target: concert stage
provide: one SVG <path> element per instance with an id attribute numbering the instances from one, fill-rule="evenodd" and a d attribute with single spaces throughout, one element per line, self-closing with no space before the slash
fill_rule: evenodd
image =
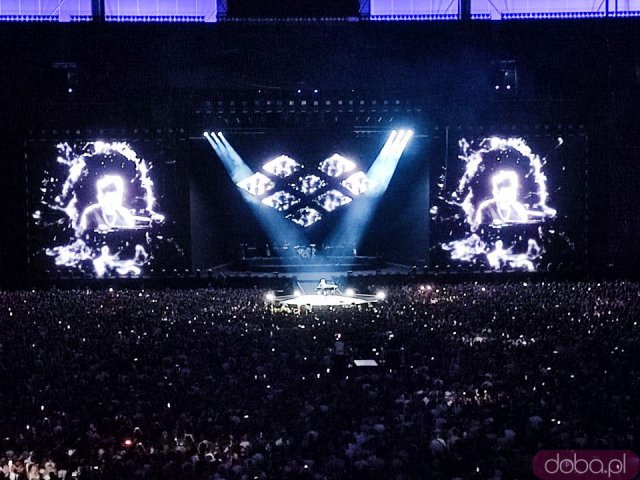
<path id="1" fill-rule="evenodd" d="M 379 300 L 373 295 L 359 295 L 351 297 L 342 295 L 328 295 L 306 294 L 307 295 L 280 297 L 276 297 L 273 301 L 284 305 L 297 306 L 345 306 L 360 305 L 372 303 L 377 303 Z"/>
<path id="2" fill-rule="evenodd" d="M 299 307 L 301 306 L 316 307 L 320 306 L 333 307 L 347 307 L 357 305 L 373 304 L 384 301 L 386 297 L 385 293 L 381 291 L 374 295 L 366 294 L 359 294 L 349 288 L 344 291 L 336 290 L 335 293 L 326 294 L 318 293 L 305 293 L 304 289 L 295 291 L 293 295 L 276 296 L 271 293 L 267 295 L 267 301 L 276 305 L 283 305 Z"/>

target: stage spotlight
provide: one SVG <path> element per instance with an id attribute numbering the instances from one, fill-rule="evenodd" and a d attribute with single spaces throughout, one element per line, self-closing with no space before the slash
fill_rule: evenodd
<path id="1" fill-rule="evenodd" d="M 295 298 L 296 297 L 300 297 L 301 296 L 301 292 L 299 290 L 295 290 L 293 294 Z"/>
<path id="2" fill-rule="evenodd" d="M 347 288 L 345 291 L 345 295 L 351 297 L 353 297 L 355 295 L 355 291 L 351 288 Z"/>
<path id="3" fill-rule="evenodd" d="M 277 244 L 291 243 L 295 245 L 301 245 L 305 243 L 304 237 L 289 220 L 301 226 L 306 227 L 321 219 L 320 213 L 313 209 L 300 209 L 290 217 L 282 217 L 279 211 L 290 211 L 290 207 L 300 201 L 297 196 L 276 188 L 275 180 L 260 172 L 255 172 L 248 166 L 222 133 L 209 132 L 205 137 L 223 164 L 233 182 L 249 195 L 242 195 L 254 212 L 258 220 L 268 234 L 272 243 Z M 276 175 L 279 171 L 283 174 L 292 166 L 287 160 L 285 170 L 281 171 L 281 165 L 274 164 Z M 272 208 L 262 208 L 266 205 Z"/>
<path id="4" fill-rule="evenodd" d="M 270 292 L 265 295 L 265 299 L 269 302 L 273 302 L 275 298 L 275 295 L 271 292 Z"/>
<path id="5" fill-rule="evenodd" d="M 402 130 L 391 131 L 378 155 L 367 172 L 362 174 L 354 173 L 342 182 L 342 186 L 355 196 L 359 197 L 358 201 L 353 204 L 342 220 L 331 239 L 331 244 L 355 244 L 357 248 L 361 241 L 382 197 L 386 191 L 393 176 L 404 150 L 413 134 L 412 130 Z"/>
<path id="6" fill-rule="evenodd" d="M 237 184 L 240 181 L 250 176 L 254 173 L 250 167 L 244 162 L 240 156 L 227 141 L 222 134 L 217 135 L 214 131 L 205 136 L 205 137 L 215 152 L 222 161 L 233 182 Z"/>
<path id="7" fill-rule="evenodd" d="M 386 298 L 386 293 L 383 291 L 378 291 L 377 293 L 376 291 L 375 297 L 379 300 L 385 300 Z"/>

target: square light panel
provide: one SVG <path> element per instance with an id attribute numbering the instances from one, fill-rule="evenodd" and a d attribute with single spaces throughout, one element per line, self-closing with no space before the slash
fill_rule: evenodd
<path id="1" fill-rule="evenodd" d="M 314 201 L 316 203 L 328 212 L 331 212 L 338 208 L 351 202 L 352 198 L 344 194 L 337 190 L 333 189 L 318 196 Z"/>
<path id="2" fill-rule="evenodd" d="M 319 169 L 323 172 L 328 176 L 333 177 L 339 177 L 346 173 L 353 171 L 356 167 L 356 164 L 352 161 L 338 154 L 335 154 L 330 157 L 326 159 L 320 164 Z"/>
<path id="3" fill-rule="evenodd" d="M 261 167 L 266 172 L 281 178 L 285 178 L 293 174 L 293 173 L 301 168 L 301 165 L 293 159 L 285 155 L 282 155 L 266 163 Z"/>
<path id="4" fill-rule="evenodd" d="M 262 203 L 275 209 L 279 211 L 285 211 L 295 204 L 299 203 L 299 199 L 293 195 L 285 191 L 278 191 L 271 195 L 262 199 Z"/>
<path id="5" fill-rule="evenodd" d="M 274 188 L 274 183 L 268 177 L 261 173 L 258 172 L 240 181 L 236 185 L 240 188 L 255 196 L 261 196 L 270 190 Z"/>
<path id="6" fill-rule="evenodd" d="M 341 182 L 342 185 L 354 195 L 357 196 L 367 192 L 378 183 L 368 178 L 364 172 L 360 171 L 353 174 L 346 179 Z"/>
<path id="7" fill-rule="evenodd" d="M 306 195 L 311 195 L 315 193 L 321 189 L 326 186 L 326 182 L 321 178 L 316 175 L 311 174 L 299 178 L 297 182 L 291 184 L 291 186 L 302 193 Z"/>
<path id="8" fill-rule="evenodd" d="M 322 219 L 322 215 L 315 209 L 306 207 L 297 210 L 286 217 L 288 219 L 300 226 L 305 228 L 310 226 Z"/>

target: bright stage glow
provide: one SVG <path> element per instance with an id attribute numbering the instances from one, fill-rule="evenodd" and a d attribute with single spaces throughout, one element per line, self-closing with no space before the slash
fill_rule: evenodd
<path id="1" fill-rule="evenodd" d="M 147 251 L 155 240 L 163 237 L 150 233 L 151 229 L 164 222 L 165 216 L 155 211 L 156 199 L 153 188 L 154 184 L 149 174 L 151 168 L 127 143 L 97 141 L 85 143 L 81 148 L 64 143 L 57 145 L 58 152 L 57 163 L 67 169 L 65 181 L 59 182 L 50 177 L 43 181 L 43 195 L 41 204 L 47 207 L 47 211 L 64 214 L 64 220 L 56 222 L 65 233 L 58 232 L 52 240 L 58 242 L 66 236 L 65 242 L 47 247 L 44 253 L 53 258 L 55 265 L 86 270 L 88 265 L 95 276 L 118 275 L 138 276 L 151 257 Z M 34 218 L 44 222 L 43 212 L 39 210 Z M 146 230 L 142 236 L 127 231 Z M 112 173 L 115 166 L 121 174 Z M 114 232 L 122 232 L 116 237 L 110 234 Z"/>
<path id="2" fill-rule="evenodd" d="M 240 188 L 246 191 L 254 196 L 261 196 L 275 187 L 275 184 L 268 177 L 261 173 L 258 172 L 238 182 L 236 185 Z"/>
<path id="3" fill-rule="evenodd" d="M 306 228 L 321 220 L 322 216 L 318 211 L 314 209 L 309 207 L 305 207 L 294 212 L 286 216 L 288 219 L 302 227 Z"/>
<path id="4" fill-rule="evenodd" d="M 233 182 L 240 188 L 250 193 L 253 197 L 260 198 L 272 190 L 277 192 L 258 202 L 253 198 L 247 200 L 258 221 L 269 235 L 271 242 L 281 245 L 291 242 L 294 246 L 304 244 L 305 240 L 297 229 L 286 218 L 275 215 L 270 211 L 262 206 L 267 206 L 277 211 L 289 210 L 293 205 L 299 203 L 300 199 L 294 192 L 289 192 L 290 188 L 286 183 L 284 179 L 274 174 L 271 178 L 263 173 L 253 171 L 231 145 L 222 133 L 214 134 L 213 132 L 205 137 L 225 167 Z M 286 169 L 296 169 L 289 160 L 280 158 L 280 163 L 276 162 L 268 169 L 281 174 L 287 173 Z"/>
<path id="5" fill-rule="evenodd" d="M 339 177 L 346 173 L 353 171 L 356 167 L 356 164 L 352 161 L 338 154 L 335 154 L 330 157 L 324 160 L 320 165 L 319 169 L 323 172 L 330 177 Z"/>
<path id="6" fill-rule="evenodd" d="M 279 301 L 284 305 L 294 306 L 329 307 L 346 307 L 356 305 L 362 305 L 379 301 L 372 296 L 353 297 L 338 295 L 325 295 L 305 294 L 303 295 L 297 296 Z"/>
<path id="7" fill-rule="evenodd" d="M 274 293 L 270 292 L 269 292 L 265 295 L 265 299 L 269 302 L 273 302 L 275 300 L 275 296 Z"/>
<path id="8" fill-rule="evenodd" d="M 342 185 L 354 195 L 358 196 L 365 193 L 375 186 L 376 182 L 368 178 L 366 174 L 362 171 L 358 171 L 350 176 L 346 179 L 341 182 Z"/>
<path id="9" fill-rule="evenodd" d="M 262 199 L 262 203 L 275 209 L 279 211 L 286 211 L 292 206 L 300 202 L 298 198 L 291 194 L 285 191 L 278 191 L 271 195 Z"/>
<path id="10" fill-rule="evenodd" d="M 316 175 L 311 174 L 299 178 L 297 182 L 289 185 L 302 193 L 306 195 L 311 195 L 318 191 L 326 186 L 326 182 L 322 179 Z"/>
<path id="11" fill-rule="evenodd" d="M 295 298 L 296 297 L 300 297 L 302 295 L 300 291 L 299 290 L 295 290 L 293 294 Z"/>
<path id="12" fill-rule="evenodd" d="M 338 208 L 351 202 L 352 201 L 351 197 L 345 195 L 338 190 L 332 189 L 318 196 L 314 201 L 316 203 L 328 212 L 331 212 Z"/>
<path id="13" fill-rule="evenodd" d="M 381 199 L 386 191 L 395 172 L 400 159 L 412 135 L 412 131 L 394 130 L 389 133 L 383 146 L 367 173 L 361 172 L 356 172 L 342 182 L 342 186 L 354 195 L 360 197 L 345 214 L 329 241 L 333 244 L 352 244 L 359 246 L 368 225 L 373 217 Z"/>
<path id="14" fill-rule="evenodd" d="M 288 177 L 301 168 L 301 165 L 293 159 L 285 155 L 282 155 L 264 164 L 262 168 L 265 171 L 273 175 L 283 178 Z"/>
<path id="15" fill-rule="evenodd" d="M 345 295 L 349 297 L 353 297 L 355 294 L 355 293 L 354 289 L 350 288 L 347 288 L 345 291 Z"/>
<path id="16" fill-rule="evenodd" d="M 375 297 L 379 300 L 385 300 L 386 298 L 386 293 L 383 291 L 378 291 L 377 293 L 376 291 Z"/>

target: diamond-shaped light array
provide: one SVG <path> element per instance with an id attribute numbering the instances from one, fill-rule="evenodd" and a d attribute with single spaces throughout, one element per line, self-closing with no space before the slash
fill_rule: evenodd
<path id="1" fill-rule="evenodd" d="M 286 218 L 299 225 L 302 227 L 308 227 L 322 219 L 322 215 L 315 209 L 307 207 L 299 209 L 286 216 Z"/>
<path id="2" fill-rule="evenodd" d="M 321 206 L 325 211 L 330 212 L 342 206 L 351 202 L 352 198 L 344 194 L 337 190 L 333 189 L 320 195 L 314 199 L 314 202 Z"/>
<path id="3" fill-rule="evenodd" d="M 303 177 L 300 177 L 296 183 L 292 183 L 291 186 L 302 193 L 306 195 L 311 195 L 326 186 L 326 182 L 322 179 L 316 175 L 311 174 Z"/>
<path id="4" fill-rule="evenodd" d="M 285 191 L 278 191 L 271 195 L 262 199 L 262 203 L 275 209 L 279 211 L 286 211 L 292 206 L 296 204 L 300 201 L 297 197 Z"/>
<path id="5" fill-rule="evenodd" d="M 346 179 L 341 182 L 342 185 L 354 195 L 357 196 L 362 194 L 366 192 L 372 188 L 378 183 L 373 180 L 369 179 L 365 173 L 361 171 L 358 171 L 350 176 Z"/>
<path id="6" fill-rule="evenodd" d="M 316 174 L 310 173 L 306 175 L 291 177 L 305 167 L 287 155 L 279 155 L 261 166 L 264 173 L 257 172 L 237 183 L 238 187 L 261 199 L 262 204 L 281 212 L 288 212 L 286 218 L 300 226 L 306 228 L 321 220 L 323 216 L 353 201 L 352 197 L 346 191 L 355 196 L 361 195 L 377 184 L 368 178 L 364 172 L 356 171 L 356 164 L 351 160 L 339 154 L 334 154 L 320 163 Z M 302 208 L 292 211 L 292 207 L 302 203 Z"/>
<path id="7" fill-rule="evenodd" d="M 328 176 L 333 177 L 338 177 L 355 169 L 357 165 L 352 161 L 338 154 L 335 154 L 330 157 L 326 159 L 320 164 L 319 169 L 323 172 Z"/>
<path id="8" fill-rule="evenodd" d="M 264 164 L 262 167 L 264 171 L 273 175 L 283 178 L 288 177 L 301 168 L 301 165 L 293 159 L 285 155 L 281 155 L 270 161 Z"/>
<path id="9" fill-rule="evenodd" d="M 268 177 L 261 173 L 258 172 L 240 181 L 236 185 L 240 188 L 255 196 L 261 196 L 270 190 L 274 188 L 275 184 Z"/>

